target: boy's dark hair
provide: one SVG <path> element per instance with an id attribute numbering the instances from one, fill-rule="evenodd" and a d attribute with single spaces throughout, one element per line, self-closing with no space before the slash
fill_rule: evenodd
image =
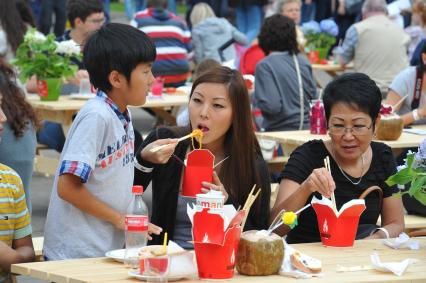
<path id="1" fill-rule="evenodd" d="M 127 24 L 111 23 L 106 25 L 91 35 L 85 44 L 83 51 L 83 62 L 89 74 L 90 80 L 94 87 L 106 92 L 110 91 L 112 88 L 108 78 L 109 74 L 114 70 L 124 75 L 129 82 L 131 73 L 139 64 L 144 63 L 154 62 L 156 55 L 156 51 L 155 46 L 151 39 L 143 32 Z"/>
<path id="2" fill-rule="evenodd" d="M 75 19 L 79 18 L 84 22 L 91 14 L 103 12 L 103 4 L 101 0 L 68 0 L 67 5 L 67 15 L 69 22 L 70 20 L 71 27 L 75 27 L 74 23 Z"/>
<path id="3" fill-rule="evenodd" d="M 329 83 L 324 90 L 324 94 L 323 98 L 325 113 L 327 121 L 329 120 L 332 107 L 337 103 L 343 103 L 355 109 L 365 113 L 371 117 L 373 124 L 378 116 L 380 110 L 382 97 L 380 89 L 370 77 L 362 73 L 347 73 L 339 76 Z"/>
<path id="4" fill-rule="evenodd" d="M 259 42 L 259 46 L 264 52 L 267 56 L 270 52 L 277 51 L 288 51 L 290 55 L 299 53 L 295 25 L 294 21 L 287 17 L 279 14 L 276 14 L 272 16 L 265 19 L 262 25 L 261 30 L 258 37 Z"/>

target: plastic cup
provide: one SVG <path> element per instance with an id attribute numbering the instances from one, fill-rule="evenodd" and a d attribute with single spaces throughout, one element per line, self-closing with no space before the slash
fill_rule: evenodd
<path id="1" fill-rule="evenodd" d="M 163 255 L 165 256 L 160 256 L 145 258 L 144 263 L 144 275 L 146 275 L 147 282 L 168 282 L 167 278 L 169 270 L 170 258 L 168 255 Z"/>
<path id="2" fill-rule="evenodd" d="M 163 92 L 164 83 L 162 78 L 156 78 L 153 84 L 152 83 L 151 91 L 153 96 L 156 97 L 161 97 Z"/>
<path id="3" fill-rule="evenodd" d="M 82 78 L 81 80 L 80 78 L 79 94 L 92 94 L 92 90 L 91 86 L 90 81 L 88 78 Z"/>
<path id="4" fill-rule="evenodd" d="M 223 209 L 224 201 L 225 196 L 219 191 L 215 191 L 213 190 L 206 194 L 197 194 L 196 197 L 196 204 L 198 208 L 206 208 L 216 210 L 221 210 Z"/>

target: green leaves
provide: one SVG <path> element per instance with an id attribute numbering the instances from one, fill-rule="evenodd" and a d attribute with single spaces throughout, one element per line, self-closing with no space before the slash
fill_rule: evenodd
<path id="1" fill-rule="evenodd" d="M 412 168 L 415 164 L 414 159 L 416 153 L 412 153 L 407 155 L 407 162 L 406 160 L 407 167 L 399 171 L 390 177 L 385 181 L 387 185 L 392 186 L 397 185 L 404 185 L 411 182 L 410 186 L 408 190 L 409 191 L 399 192 L 393 195 L 396 196 L 400 196 L 403 194 L 407 193 L 416 199 L 424 205 L 426 205 L 426 173 L 420 168 Z"/>
<path id="2" fill-rule="evenodd" d="M 21 80 L 25 81 L 35 74 L 39 80 L 50 78 L 62 78 L 72 76 L 74 75 L 78 68 L 75 64 L 71 62 L 71 57 L 81 58 L 81 54 L 61 54 L 57 53 L 58 43 L 56 42 L 53 34 L 46 36 L 39 33 L 34 29 L 29 29 L 25 35 L 24 40 L 18 48 L 16 52 L 16 59 L 11 63 L 19 68 L 19 75 Z"/>
<path id="3" fill-rule="evenodd" d="M 336 41 L 335 37 L 327 33 L 323 32 L 317 33 L 310 32 L 306 34 L 305 33 L 305 37 L 307 41 L 306 47 L 312 50 L 319 48 L 330 48 Z"/>

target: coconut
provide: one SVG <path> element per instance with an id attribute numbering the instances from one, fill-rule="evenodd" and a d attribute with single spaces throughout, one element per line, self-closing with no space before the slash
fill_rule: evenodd
<path id="1" fill-rule="evenodd" d="M 381 120 L 377 126 L 376 135 L 377 139 L 381 140 L 385 140 L 389 141 L 396 140 L 401 136 L 403 128 L 403 122 L 402 118 L 398 115 L 394 113 L 390 114 L 381 116 Z"/>
<path id="2" fill-rule="evenodd" d="M 264 230 L 260 231 L 247 231 L 242 234 L 240 239 L 236 261 L 236 266 L 239 273 L 247 275 L 269 275 L 278 273 L 283 261 L 284 253 L 284 245 L 281 237 L 274 233 L 269 235 L 267 231 Z"/>

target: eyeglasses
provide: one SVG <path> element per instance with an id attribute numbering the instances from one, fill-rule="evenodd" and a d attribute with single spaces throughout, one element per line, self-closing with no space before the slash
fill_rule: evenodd
<path id="1" fill-rule="evenodd" d="M 370 124 L 370 126 L 360 125 L 355 125 L 352 127 L 346 127 L 343 125 L 337 124 L 339 125 L 332 125 L 328 127 L 329 133 L 333 135 L 344 135 L 348 129 L 350 133 L 355 136 L 360 136 L 369 134 L 370 130 L 371 129 L 373 124 Z"/>
<path id="2" fill-rule="evenodd" d="M 95 24 L 103 25 L 105 22 L 106 21 L 105 18 L 101 18 L 103 19 L 88 19 L 85 21 Z"/>

